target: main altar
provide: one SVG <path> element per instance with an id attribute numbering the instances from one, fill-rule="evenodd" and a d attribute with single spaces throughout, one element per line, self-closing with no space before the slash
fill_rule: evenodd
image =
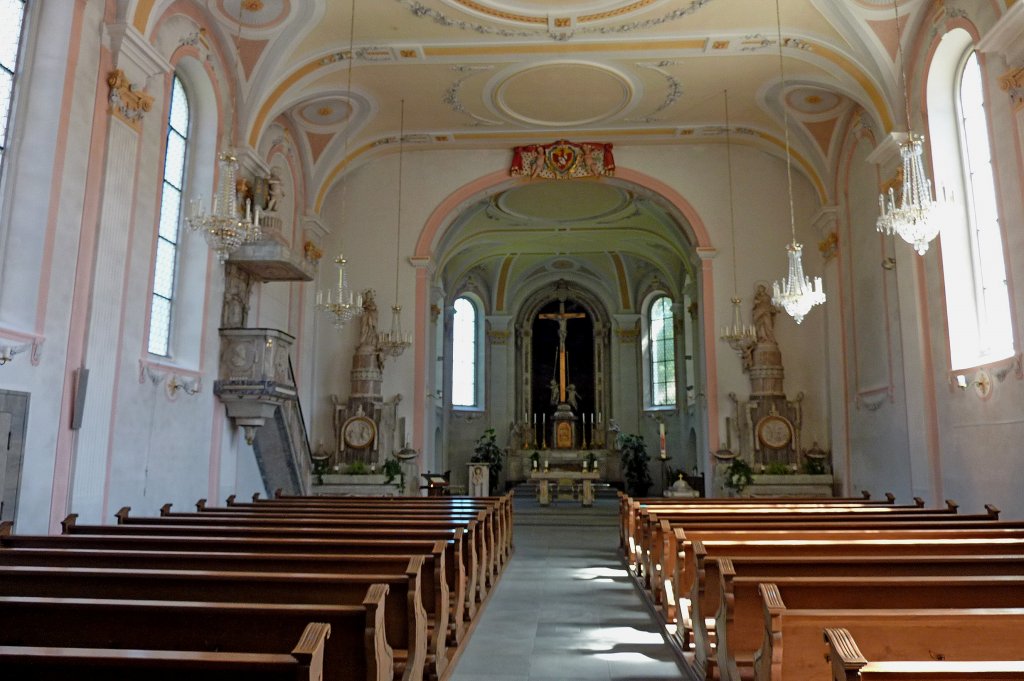
<path id="1" fill-rule="evenodd" d="M 517 335 L 522 381 L 520 388 L 522 421 L 513 424 L 505 475 L 508 481 L 528 481 L 535 470 L 557 476 L 559 472 L 575 474 L 587 473 L 588 480 L 622 481 L 621 467 L 614 445 L 615 434 L 606 418 L 609 392 L 607 384 L 608 321 L 601 317 L 600 306 L 589 299 L 588 293 L 561 279 L 529 303 Z"/>

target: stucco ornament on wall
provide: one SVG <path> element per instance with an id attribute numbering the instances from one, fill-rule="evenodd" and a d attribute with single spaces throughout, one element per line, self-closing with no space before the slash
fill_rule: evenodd
<path id="1" fill-rule="evenodd" d="M 144 115 L 151 110 L 154 98 L 130 82 L 122 69 L 115 69 L 108 74 L 107 82 L 110 89 L 109 98 L 110 112 L 137 130 L 140 126 Z"/>

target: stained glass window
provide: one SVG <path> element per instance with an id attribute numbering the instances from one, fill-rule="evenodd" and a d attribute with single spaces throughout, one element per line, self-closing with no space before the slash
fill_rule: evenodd
<path id="1" fill-rule="evenodd" d="M 154 355 L 169 356 L 177 266 L 177 255 L 182 203 L 182 193 L 185 175 L 190 116 L 188 97 L 179 78 L 173 77 L 163 173 L 162 191 L 152 298 L 148 350 Z"/>

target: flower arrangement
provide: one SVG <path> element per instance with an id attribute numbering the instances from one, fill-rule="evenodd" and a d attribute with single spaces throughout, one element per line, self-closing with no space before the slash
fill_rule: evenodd
<path id="1" fill-rule="evenodd" d="M 738 492 L 742 490 L 753 482 L 753 471 L 751 467 L 747 462 L 740 458 L 735 458 L 725 470 L 725 486 Z"/>

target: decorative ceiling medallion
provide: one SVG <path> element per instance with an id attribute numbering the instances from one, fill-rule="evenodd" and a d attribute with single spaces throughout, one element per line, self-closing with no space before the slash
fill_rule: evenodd
<path id="1" fill-rule="evenodd" d="M 240 16 L 242 26 L 256 29 L 263 29 L 270 28 L 279 24 L 287 18 L 291 12 L 291 0 L 216 0 L 216 9 L 222 20 L 234 25 L 238 25 Z"/>
<path id="2" fill-rule="evenodd" d="M 835 113 L 843 102 L 841 97 L 830 91 L 808 86 L 790 89 L 785 96 L 785 100 L 790 109 L 801 114 L 816 116 L 829 113 Z"/>
<path id="3" fill-rule="evenodd" d="M 557 183 L 550 182 L 533 182 L 501 192 L 492 202 L 495 208 L 511 218 L 558 223 L 577 222 L 592 223 L 603 218 L 624 213 L 631 208 L 634 196 L 628 191 L 612 184 L 589 182 Z"/>
<path id="4" fill-rule="evenodd" d="M 325 128 L 333 132 L 337 130 L 337 125 L 345 121 L 350 117 L 352 110 L 351 104 L 342 97 L 326 97 L 306 102 L 297 109 L 297 117 L 304 126 L 310 129 Z"/>
<path id="5" fill-rule="evenodd" d="M 493 23 L 480 23 L 456 18 L 416 0 L 395 0 L 407 7 L 414 16 L 429 18 L 439 25 L 485 35 L 495 35 L 503 37 L 533 37 L 546 34 L 554 40 L 568 40 L 575 34 L 618 34 L 648 29 L 683 18 L 698 11 L 715 0 L 692 0 L 683 6 L 650 19 L 641 19 L 636 17 L 668 3 L 671 0 L 565 0 L 559 4 L 558 13 L 551 14 L 548 0 L 507 0 L 500 3 L 493 0 L 442 0 L 454 9 L 488 20 Z M 499 24 L 511 25 L 507 29 Z M 624 19 L 625 23 L 615 22 Z"/>
<path id="6" fill-rule="evenodd" d="M 571 62 L 565 61 L 529 66 L 509 74 L 502 80 L 491 84 L 493 105 L 501 113 L 511 119 L 530 125 L 553 127 L 572 127 L 605 121 L 622 113 L 633 101 L 634 87 L 625 75 L 605 66 L 586 62 Z"/>

